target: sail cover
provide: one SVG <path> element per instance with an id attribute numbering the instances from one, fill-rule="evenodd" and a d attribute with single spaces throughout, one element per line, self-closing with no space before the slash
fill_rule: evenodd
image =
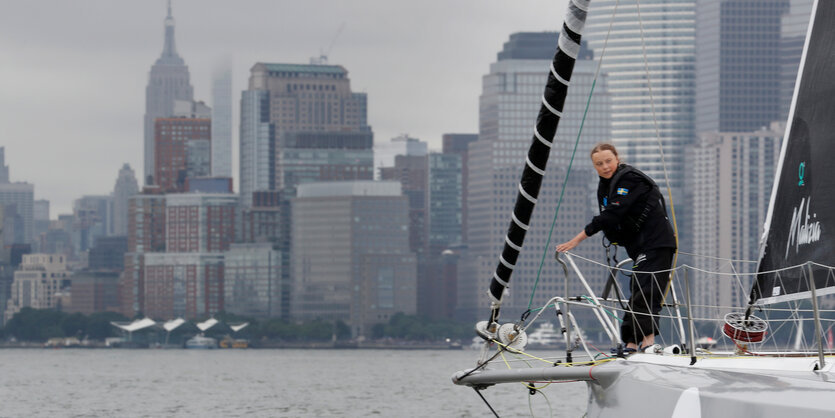
<path id="1" fill-rule="evenodd" d="M 820 294 L 835 292 L 835 278 L 826 266 L 835 266 L 835 175 L 830 171 L 835 163 L 835 31 L 831 28 L 835 19 L 835 1 L 820 1 L 815 4 L 809 26 L 791 108 L 761 245 L 761 254 L 756 282 L 751 292 L 751 301 L 766 304 L 809 297 L 810 289 L 809 277 L 813 278 L 816 291 Z"/>
<path id="2" fill-rule="evenodd" d="M 524 242 L 525 237 L 538 196 L 555 134 L 561 117 L 569 83 L 576 58 L 580 50 L 581 35 L 585 22 L 590 0 L 570 0 L 543 95 L 540 109 L 518 189 L 518 193 L 505 240 L 505 244 L 487 293 L 492 301 L 490 323 L 496 323 L 505 289 L 509 286 L 511 276 Z"/>

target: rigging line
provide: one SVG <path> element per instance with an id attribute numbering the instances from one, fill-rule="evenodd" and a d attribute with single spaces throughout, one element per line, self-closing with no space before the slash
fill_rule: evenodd
<path id="1" fill-rule="evenodd" d="M 481 393 L 481 390 L 475 387 L 473 387 L 473 388 L 479 396 L 484 402 L 496 418 L 499 418 L 499 415 L 497 413 L 486 399 Z"/>
<path id="2" fill-rule="evenodd" d="M 583 129 L 588 113 L 594 90 L 601 71 L 603 60 L 619 2 L 617 1 L 614 8 L 598 63 L 589 93 L 581 122 L 579 127 L 578 132 L 561 189 L 560 194 L 550 228 L 538 269 L 535 282 L 532 288 L 531 295 L 528 306 L 528 311 L 531 308 L 541 275 L 545 260 L 549 252 L 549 248 L 561 204 L 563 200 L 566 187 Z"/>
<path id="3" fill-rule="evenodd" d="M 644 66 L 648 89 L 652 116 L 661 159 L 668 196 L 670 200 L 670 208 L 676 246 L 676 251 L 673 257 L 673 266 L 677 264 L 679 241 L 679 237 L 675 212 L 674 201 L 670 185 L 670 181 L 666 164 L 665 156 L 660 134 L 654 100 L 651 77 L 649 71 L 645 37 L 644 36 L 644 29 L 640 7 L 640 0 L 636 0 L 636 9 L 638 17 L 638 22 L 640 30 L 641 42 Z M 669 281 L 667 283 L 662 300 L 666 300 L 668 294 L 675 275 L 674 270 L 670 275 Z"/>
<path id="4" fill-rule="evenodd" d="M 679 249 L 679 254 L 691 256 L 698 258 L 702 258 L 709 259 L 739 263 L 758 263 L 758 261 L 752 260 L 735 259 L 729 258 L 710 256 L 700 254 L 692 253 L 680 250 Z"/>

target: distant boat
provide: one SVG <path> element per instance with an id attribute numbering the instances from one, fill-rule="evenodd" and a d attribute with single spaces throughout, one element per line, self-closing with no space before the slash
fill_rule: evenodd
<path id="1" fill-rule="evenodd" d="M 562 337 L 557 331 L 551 322 L 546 322 L 542 324 L 535 330 L 527 335 L 528 339 L 528 346 L 532 348 L 552 348 L 563 345 Z"/>
<path id="2" fill-rule="evenodd" d="M 186 345 L 185 348 L 190 349 L 213 349 L 218 348 L 217 340 L 210 337 L 206 337 L 202 335 L 197 335 L 186 341 Z"/>

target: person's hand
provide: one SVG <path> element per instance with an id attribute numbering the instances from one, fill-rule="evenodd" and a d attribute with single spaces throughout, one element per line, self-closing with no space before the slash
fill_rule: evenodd
<path id="1" fill-rule="evenodd" d="M 580 243 L 574 239 L 571 240 L 561 244 L 557 245 L 556 250 L 558 252 L 565 252 L 569 251 L 574 248 Z"/>
<path id="2" fill-rule="evenodd" d="M 588 237 L 584 231 L 582 231 L 569 241 L 561 244 L 557 245 L 556 250 L 558 252 L 565 252 L 569 251 L 574 248 L 580 243 Z"/>

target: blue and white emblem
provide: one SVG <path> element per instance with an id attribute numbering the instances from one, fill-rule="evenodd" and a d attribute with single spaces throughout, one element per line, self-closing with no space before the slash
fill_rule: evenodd
<path id="1" fill-rule="evenodd" d="M 624 188 L 618 188 L 616 192 L 619 195 L 626 196 L 628 193 L 629 192 L 628 189 Z"/>

